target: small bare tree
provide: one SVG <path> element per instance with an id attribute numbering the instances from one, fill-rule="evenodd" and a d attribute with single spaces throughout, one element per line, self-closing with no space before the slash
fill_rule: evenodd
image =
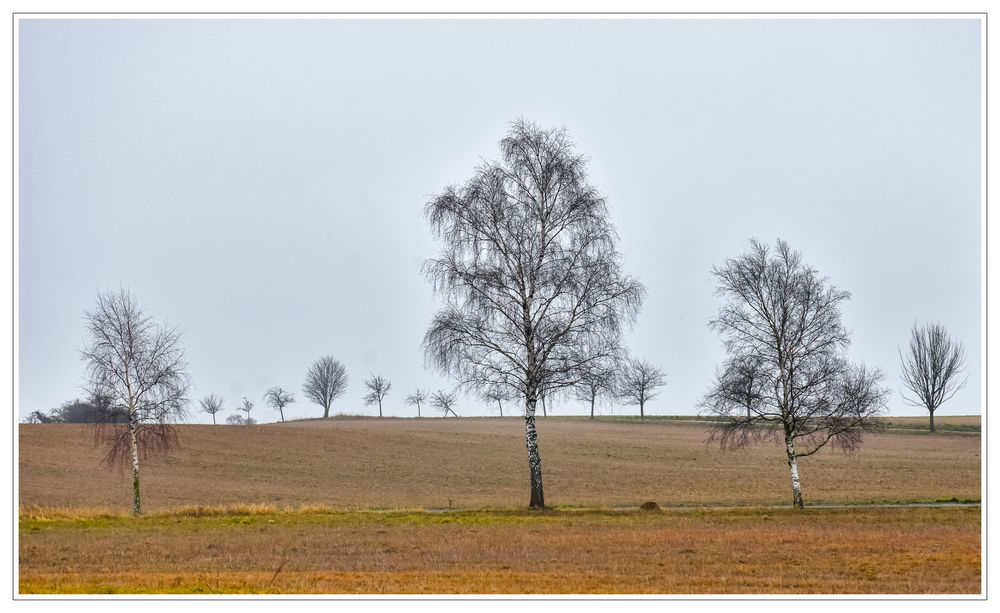
<path id="1" fill-rule="evenodd" d="M 377 403 L 379 408 L 379 417 L 383 417 L 382 408 L 382 401 L 391 388 L 391 382 L 380 375 L 371 375 L 369 379 L 364 380 L 364 385 L 369 389 L 369 393 L 363 399 L 366 406 L 370 406 Z"/>
<path id="2" fill-rule="evenodd" d="M 416 405 L 418 413 L 418 418 L 422 417 L 421 416 L 420 404 L 426 400 L 428 396 L 426 392 L 418 389 L 406 398 L 406 403 L 411 406 Z"/>
<path id="3" fill-rule="evenodd" d="M 200 400 L 200 404 L 202 411 L 212 415 L 213 425 L 216 425 L 216 414 L 221 411 L 223 404 L 223 400 L 215 395 L 211 394 L 206 396 Z"/>
<path id="4" fill-rule="evenodd" d="M 254 407 L 254 403 L 245 397 L 243 397 L 241 406 L 238 409 L 246 413 L 246 417 L 244 423 L 246 425 L 250 425 L 255 422 L 250 418 L 250 413 Z"/>
<path id="5" fill-rule="evenodd" d="M 751 419 L 755 411 L 763 401 L 768 391 L 762 387 L 767 380 L 760 358 L 756 356 L 736 355 L 726 361 L 721 371 L 717 371 L 715 383 L 701 404 L 702 408 L 710 410 L 714 407 L 726 407 L 726 413 L 734 413 L 745 410 L 746 418 Z"/>
<path id="6" fill-rule="evenodd" d="M 237 414 L 232 414 L 226 417 L 226 423 L 229 425 L 250 425 L 250 423 L 241 416 Z"/>
<path id="7" fill-rule="evenodd" d="M 907 354 L 900 353 L 902 380 L 914 397 L 903 396 L 904 400 L 912 406 L 921 406 L 929 410 L 929 426 L 931 432 L 935 432 L 934 415 L 937 408 L 952 397 L 965 386 L 966 379 L 959 381 L 958 377 L 964 369 L 966 356 L 963 342 L 952 339 L 943 326 L 938 324 L 929 324 L 921 327 L 914 323 Z"/>
<path id="8" fill-rule="evenodd" d="M 453 415 L 457 418 L 458 416 L 453 409 L 453 407 L 456 401 L 456 393 L 450 393 L 439 390 L 439 391 L 433 394 L 431 398 L 432 405 L 443 413 L 443 417 L 447 417 L 449 413 Z"/>
<path id="9" fill-rule="evenodd" d="M 338 361 L 330 356 L 323 356 L 311 365 L 307 371 L 303 391 L 307 398 L 324 408 L 323 417 L 328 419 L 331 403 L 346 391 L 348 383 L 346 368 Z"/>
<path id="10" fill-rule="evenodd" d="M 133 478 L 133 513 L 141 514 L 140 461 L 156 453 L 164 453 L 177 445 L 177 434 L 171 423 L 183 419 L 189 386 L 187 366 L 181 346 L 181 334 L 177 329 L 157 324 L 143 312 L 132 295 L 126 290 L 99 292 L 94 308 L 85 314 L 88 341 L 81 354 L 88 372 L 86 388 L 97 410 L 95 438 L 109 447 L 106 460 L 110 465 L 131 463 Z"/>
<path id="11" fill-rule="evenodd" d="M 595 413 L 595 406 L 599 398 L 603 396 L 610 395 L 614 393 L 616 383 L 613 371 L 609 369 L 591 370 L 586 372 L 574 389 L 576 399 L 590 404 L 590 419 L 594 419 Z"/>
<path id="12" fill-rule="evenodd" d="M 723 335 L 730 358 L 703 402 L 704 410 L 721 418 L 721 424 L 712 435 L 725 448 L 740 448 L 761 440 L 782 440 L 791 476 L 793 507 L 804 507 L 797 460 L 814 454 L 830 442 L 848 451 L 860 446 L 862 430 L 877 424 L 889 391 L 880 386 L 881 372 L 849 364 L 844 356 L 850 338 L 841 322 L 840 306 L 850 295 L 833 286 L 802 262 L 800 254 L 779 240 L 775 251 L 754 240 L 749 252 L 712 271 L 718 282 L 716 293 L 727 300 L 710 326 Z"/>
<path id="13" fill-rule="evenodd" d="M 638 405 L 640 409 L 640 417 L 644 419 L 644 407 L 647 402 L 655 398 L 659 394 L 654 390 L 665 385 L 665 374 L 649 362 L 643 360 L 631 359 L 626 362 L 618 379 L 616 395 L 621 399 L 629 404 Z"/>
<path id="14" fill-rule="evenodd" d="M 295 402 L 294 395 L 280 387 L 272 387 L 265 392 L 264 399 L 265 402 L 271 409 L 279 411 L 281 422 L 285 421 L 283 413 L 284 407 Z"/>
<path id="15" fill-rule="evenodd" d="M 496 387 L 489 387 L 482 395 L 483 400 L 491 404 L 496 401 L 498 408 L 500 417 L 503 417 L 503 407 L 502 402 L 509 399 L 508 395 L 502 388 Z"/>

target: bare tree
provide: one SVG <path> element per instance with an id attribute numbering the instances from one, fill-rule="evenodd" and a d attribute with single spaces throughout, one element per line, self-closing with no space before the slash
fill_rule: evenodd
<path id="1" fill-rule="evenodd" d="M 200 404 L 202 411 L 212 415 L 213 425 L 216 425 L 216 414 L 221 411 L 223 403 L 222 399 L 211 393 L 210 395 L 206 396 L 200 400 Z"/>
<path id="2" fill-rule="evenodd" d="M 255 423 L 255 421 L 249 418 L 244 418 L 237 414 L 230 414 L 226 419 L 226 423 L 229 425 L 251 425 Z"/>
<path id="3" fill-rule="evenodd" d="M 665 385 L 665 374 L 649 362 L 643 360 L 631 359 L 626 362 L 617 382 L 617 396 L 629 404 L 638 405 L 640 409 L 640 417 L 644 419 L 644 407 L 647 402 L 657 397 L 656 389 Z"/>
<path id="4" fill-rule="evenodd" d="M 183 419 L 189 386 L 187 366 L 181 346 L 181 335 L 178 329 L 155 323 L 138 305 L 134 297 L 127 290 L 99 293 L 94 308 L 85 314 L 88 341 L 81 354 L 89 373 L 86 388 L 97 410 L 95 439 L 108 445 L 106 460 L 109 464 L 131 464 L 133 476 L 133 513 L 141 514 L 140 461 L 156 453 L 164 453 L 177 445 L 177 434 L 171 423 Z"/>
<path id="5" fill-rule="evenodd" d="M 272 387 L 265 392 L 264 399 L 265 403 L 271 408 L 280 412 L 281 422 L 285 421 L 283 413 L 284 407 L 295 402 L 294 395 L 280 387 Z"/>
<path id="6" fill-rule="evenodd" d="M 965 386 L 966 379 L 959 381 L 957 378 L 965 367 L 965 350 L 962 342 L 952 339 L 942 325 L 930 324 L 920 327 L 914 323 L 907 354 L 900 353 L 902 379 L 906 387 L 913 393 L 914 397 L 903 396 L 904 400 L 912 406 L 921 406 L 929 410 L 929 425 L 931 433 L 935 431 L 934 414 L 937 408 Z"/>
<path id="7" fill-rule="evenodd" d="M 531 507 L 544 507 L 541 461 L 534 418 L 540 390 L 551 392 L 575 385 L 591 363 L 619 353 L 622 330 L 633 323 L 645 294 L 641 284 L 623 274 L 604 197 L 588 184 L 584 159 L 575 153 L 565 130 L 546 130 L 519 119 L 500 143 L 501 160 L 483 163 L 465 185 L 447 188 L 428 204 L 425 212 L 434 234 L 444 245 L 440 256 L 425 263 L 425 272 L 445 304 L 434 318 L 423 342 L 428 361 L 464 386 L 482 390 L 497 386 L 524 400 Z"/>
<path id="8" fill-rule="evenodd" d="M 594 419 L 596 402 L 600 397 L 614 393 L 616 383 L 613 372 L 609 369 L 598 369 L 591 370 L 584 375 L 574 389 L 576 398 L 581 401 L 590 403 L 590 419 Z"/>
<path id="9" fill-rule="evenodd" d="M 303 391 L 307 398 L 324 408 L 323 418 L 328 418 L 330 407 L 333 401 L 345 392 L 348 384 L 346 369 L 340 362 L 330 356 L 323 356 L 311 365 L 307 371 Z"/>
<path id="10" fill-rule="evenodd" d="M 701 404 L 703 410 L 727 406 L 726 414 L 745 410 L 746 419 L 752 419 L 755 409 L 763 400 L 768 391 L 763 387 L 767 379 L 759 356 L 735 355 L 726 361 L 721 371 L 717 372 L 715 382 Z"/>
<path id="11" fill-rule="evenodd" d="M 420 405 L 428 398 L 427 393 L 419 389 L 418 389 L 406 398 L 406 403 L 411 406 L 416 405 L 418 413 L 418 418 L 421 417 Z"/>
<path id="12" fill-rule="evenodd" d="M 433 406 L 442 412 L 444 417 L 447 417 L 449 413 L 453 415 L 457 418 L 458 416 L 453 409 L 457 395 L 454 393 L 450 393 L 439 390 L 431 396 L 431 402 Z"/>
<path id="13" fill-rule="evenodd" d="M 850 297 L 849 293 L 838 289 L 802 262 L 800 255 L 779 239 L 775 252 L 754 239 L 749 252 L 712 271 L 718 282 L 716 293 L 727 300 L 710 326 L 722 334 L 730 357 L 717 381 L 702 403 L 705 410 L 722 418 L 722 423 L 713 434 L 724 448 L 739 448 L 761 440 L 783 441 L 791 478 L 793 507 L 804 507 L 797 460 L 815 453 L 830 442 L 848 451 L 859 447 L 863 430 L 877 424 L 889 391 L 880 386 L 881 372 L 849 364 L 844 355 L 850 339 L 841 322 L 840 305 Z"/>
<path id="14" fill-rule="evenodd" d="M 246 413 L 246 417 L 244 423 L 246 425 L 250 425 L 255 422 L 250 418 L 250 413 L 254 407 L 254 403 L 248 399 L 244 396 L 242 400 L 242 404 L 238 409 Z"/>
<path id="15" fill-rule="evenodd" d="M 370 391 L 363 399 L 367 407 L 378 402 L 379 410 L 379 417 L 383 417 L 382 408 L 382 401 L 391 388 L 391 382 L 380 375 L 371 375 L 370 378 L 365 380 L 364 384 Z"/>
<path id="16" fill-rule="evenodd" d="M 491 404 L 496 401 L 498 408 L 500 417 L 503 417 L 503 407 L 502 402 L 509 399 L 509 393 L 503 389 L 498 387 L 490 387 L 485 390 L 482 395 L 483 400 Z"/>

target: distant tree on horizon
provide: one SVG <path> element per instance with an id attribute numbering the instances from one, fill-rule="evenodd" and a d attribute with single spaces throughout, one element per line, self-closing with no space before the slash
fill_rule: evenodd
<path id="1" fill-rule="evenodd" d="M 613 396 L 615 388 L 615 379 L 613 371 L 608 370 L 591 370 L 586 373 L 574 388 L 574 391 L 576 399 L 584 402 L 588 402 L 590 407 L 590 419 L 594 419 L 595 411 L 595 405 L 598 398 L 602 396 Z"/>
<path id="2" fill-rule="evenodd" d="M 625 363 L 617 380 L 616 396 L 631 405 L 638 405 L 640 409 L 640 418 L 644 418 L 644 408 L 646 403 L 658 396 L 656 389 L 665 385 L 665 373 L 648 361 L 636 359 L 630 359 Z"/>
<path id="3" fill-rule="evenodd" d="M 295 402 L 294 395 L 280 387 L 272 387 L 265 392 L 264 399 L 265 403 L 271 408 L 278 411 L 282 422 L 286 421 L 283 414 L 283 409 L 288 405 Z"/>
<path id="4" fill-rule="evenodd" d="M 496 401 L 499 412 L 499 416 L 503 418 L 503 408 L 502 401 L 510 399 L 508 394 L 501 388 L 497 387 L 489 387 L 482 395 L 483 400 L 491 404 Z"/>
<path id="5" fill-rule="evenodd" d="M 965 364 L 965 350 L 962 342 L 952 339 L 945 328 L 939 324 L 928 324 L 921 327 L 915 323 L 911 331 L 909 347 L 905 355 L 899 350 L 903 383 L 915 397 L 903 396 L 904 401 L 911 406 L 921 406 L 929 411 L 929 431 L 935 432 L 934 414 L 937 409 L 965 386 L 967 379 L 958 382 L 957 377 L 963 372 Z"/>
<path id="6" fill-rule="evenodd" d="M 416 405 L 418 413 L 418 418 L 422 417 L 421 416 L 420 406 L 427 398 L 427 393 L 419 388 L 415 390 L 415 392 L 409 395 L 405 400 L 407 404 L 411 406 Z"/>
<path id="7" fill-rule="evenodd" d="M 223 400 L 214 394 L 210 394 L 200 400 L 200 405 L 203 412 L 211 414 L 213 421 L 213 425 L 216 425 L 216 414 L 222 410 Z"/>
<path id="8" fill-rule="evenodd" d="M 442 389 L 432 395 L 431 400 L 432 405 L 443 413 L 443 417 L 447 417 L 449 413 L 453 415 L 457 418 L 459 416 L 453 409 L 457 396 L 455 393 L 444 392 Z"/>
<path id="9" fill-rule="evenodd" d="M 372 375 L 364 381 L 364 385 L 371 391 L 362 399 L 367 407 L 377 403 L 379 408 L 379 417 L 383 417 L 382 408 L 382 401 L 391 388 L 391 382 L 380 375 Z"/>
<path id="10" fill-rule="evenodd" d="M 242 399 L 242 403 L 239 409 L 247 414 L 244 423 L 248 425 L 254 422 L 250 417 L 250 413 L 254 407 L 254 403 L 244 396 Z"/>
<path id="11" fill-rule="evenodd" d="M 331 405 L 334 400 L 345 393 L 348 383 L 348 378 L 345 366 L 331 356 L 322 356 L 308 368 L 303 386 L 303 392 L 307 398 L 324 409 L 323 418 L 328 418 Z"/>

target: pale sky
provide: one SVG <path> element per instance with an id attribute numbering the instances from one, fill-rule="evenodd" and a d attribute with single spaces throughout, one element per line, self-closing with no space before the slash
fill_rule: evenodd
<path id="1" fill-rule="evenodd" d="M 379 372 L 394 382 L 383 406 L 387 415 L 416 415 L 402 400 L 415 388 L 448 389 L 453 383 L 424 367 L 420 343 L 437 304 L 419 266 L 438 251 L 421 211 L 433 194 L 469 178 L 480 160 L 493 158 L 510 122 L 520 116 L 548 127 L 565 127 L 589 163 L 591 182 L 606 196 L 627 272 L 643 282 L 649 294 L 627 345 L 667 372 L 667 385 L 646 409 L 651 414 L 691 414 L 725 356 L 719 337 L 706 326 L 720 306 L 709 270 L 746 250 L 750 239 L 785 239 L 833 284 L 853 294 L 842 315 L 853 339 L 849 356 L 884 371 L 893 415 L 924 413 L 901 403 L 898 347 L 905 347 L 913 321 L 942 323 L 966 345 L 968 385 L 937 414 L 980 414 L 981 359 L 980 28 L 979 19 L 897 19 L 308 20 L 19 20 L 19 416 L 83 395 L 83 314 L 99 289 L 129 287 L 151 316 L 181 327 L 193 379 L 191 421 L 210 422 L 195 400 L 212 392 L 225 398 L 224 420 L 246 395 L 258 405 L 251 415 L 262 422 L 279 418 L 260 399 L 267 387 L 281 385 L 298 396 L 285 417 L 321 416 L 300 392 L 307 365 L 327 353 L 346 364 L 351 386 L 330 412 L 375 415 L 378 407 L 363 407 L 363 377 Z M 456 408 L 460 415 L 493 414 L 483 401 L 463 397 Z M 584 412 L 582 404 L 562 399 L 554 413 Z M 639 410 L 614 406 L 615 414 Z"/>

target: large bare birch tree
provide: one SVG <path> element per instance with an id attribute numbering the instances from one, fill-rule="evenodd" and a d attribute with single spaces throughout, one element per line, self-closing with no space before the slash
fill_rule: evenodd
<path id="1" fill-rule="evenodd" d="M 183 419 L 190 382 L 179 331 L 175 328 L 158 324 L 142 310 L 131 293 L 126 290 L 99 292 L 94 307 L 85 314 L 88 341 L 81 354 L 88 373 L 86 388 L 98 412 L 95 434 L 97 440 L 109 446 L 106 461 L 110 464 L 131 465 L 133 477 L 133 513 L 141 514 L 140 462 L 153 454 L 166 452 L 177 445 L 177 434 L 171 423 Z"/>
<path id="2" fill-rule="evenodd" d="M 724 448 L 739 448 L 761 440 L 782 440 L 791 478 L 793 507 L 804 507 L 797 460 L 812 455 L 831 442 L 845 450 L 854 450 L 861 442 L 862 430 L 877 424 L 877 418 L 884 410 L 888 390 L 880 386 L 882 375 L 878 370 L 850 364 L 844 355 L 850 339 L 841 322 L 840 305 L 851 297 L 802 262 L 801 255 L 779 239 L 775 251 L 754 239 L 748 252 L 712 270 L 718 282 L 716 293 L 727 300 L 710 326 L 721 333 L 730 356 L 703 402 L 703 409 L 723 419 L 715 434 Z"/>
<path id="3" fill-rule="evenodd" d="M 966 380 L 957 379 L 965 367 L 965 346 L 959 341 L 952 339 L 943 326 L 938 324 L 932 324 L 921 326 L 914 324 L 907 353 L 900 355 L 903 382 L 913 396 L 903 396 L 904 400 L 912 406 L 921 406 L 929 410 L 929 430 L 935 432 L 934 415 L 937 409 L 964 387 Z"/>
<path id="4" fill-rule="evenodd" d="M 425 215 L 442 247 L 439 257 L 426 261 L 425 272 L 444 303 L 425 334 L 424 347 L 429 362 L 464 386 L 482 391 L 496 386 L 524 400 L 531 507 L 544 507 L 542 468 L 536 425 L 536 407 L 541 389 L 550 394 L 575 385 L 591 364 L 620 353 L 621 332 L 633 323 L 645 294 L 640 283 L 623 274 L 605 198 L 588 183 L 584 158 L 576 153 L 565 129 L 545 129 L 519 119 L 500 143 L 500 160 L 483 162 L 470 180 L 461 185 L 448 187 L 427 205 Z"/>

